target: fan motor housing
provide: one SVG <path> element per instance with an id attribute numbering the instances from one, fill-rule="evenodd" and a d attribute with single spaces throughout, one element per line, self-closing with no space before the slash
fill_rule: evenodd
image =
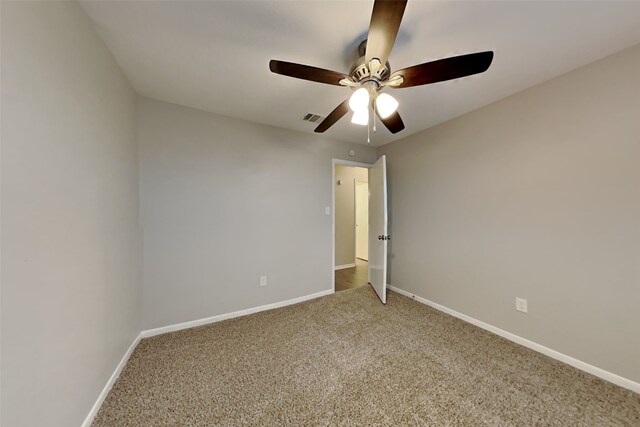
<path id="1" fill-rule="evenodd" d="M 367 79 L 371 79 L 381 81 L 388 79 L 390 72 L 390 66 L 388 60 L 385 65 L 379 67 L 375 74 L 371 75 L 369 68 L 369 64 L 365 63 L 366 45 L 367 41 L 365 38 L 358 47 L 358 58 L 353 65 L 350 72 L 350 77 L 357 82 L 361 82 Z"/>

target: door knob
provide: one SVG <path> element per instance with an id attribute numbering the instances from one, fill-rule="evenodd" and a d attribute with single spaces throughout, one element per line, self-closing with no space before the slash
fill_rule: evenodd
<path id="1" fill-rule="evenodd" d="M 381 235 L 379 235 L 378 238 L 378 240 L 383 240 L 383 236 Z"/>

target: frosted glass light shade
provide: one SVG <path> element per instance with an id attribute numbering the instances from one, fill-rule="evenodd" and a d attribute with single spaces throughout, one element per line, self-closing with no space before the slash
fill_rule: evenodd
<path id="1" fill-rule="evenodd" d="M 359 88 L 354 92 L 350 98 L 349 102 L 349 106 L 352 111 L 356 112 L 362 110 L 366 110 L 369 105 L 369 94 L 367 89 L 363 88 Z"/>
<path id="2" fill-rule="evenodd" d="M 380 93 L 376 99 L 376 107 L 381 118 L 386 118 L 393 114 L 397 109 L 399 104 L 397 100 L 391 96 L 385 93 Z"/>
<path id="3" fill-rule="evenodd" d="M 354 111 L 351 121 L 352 123 L 364 126 L 368 124 L 369 116 L 368 108 L 358 110 Z"/>

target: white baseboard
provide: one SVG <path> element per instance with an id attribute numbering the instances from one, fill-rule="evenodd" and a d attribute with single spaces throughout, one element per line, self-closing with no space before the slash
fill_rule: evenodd
<path id="1" fill-rule="evenodd" d="M 402 295 L 406 296 L 426 305 L 479 327 L 518 344 L 519 344 L 588 373 L 617 385 L 640 394 L 640 383 L 631 380 L 579 360 L 514 334 L 441 305 L 429 300 L 393 286 L 387 285 L 388 288 Z"/>
<path id="2" fill-rule="evenodd" d="M 134 349 L 139 343 L 141 339 L 161 334 L 204 325 L 220 321 L 250 314 L 294 304 L 324 296 L 334 293 L 333 289 L 329 289 L 324 291 L 296 298 L 261 306 L 238 311 L 168 326 L 147 330 L 143 330 L 133 342 L 126 352 L 105 386 L 82 424 L 82 427 L 90 427 L 101 406 L 118 377 L 125 366 Z"/>
<path id="3" fill-rule="evenodd" d="M 356 264 L 355 263 L 351 263 L 349 264 L 339 265 L 334 267 L 334 270 L 338 270 L 348 268 L 352 268 L 356 266 Z"/>
<path id="4" fill-rule="evenodd" d="M 324 296 L 334 293 L 333 289 L 323 291 L 300 297 L 278 302 L 261 306 L 223 314 L 201 319 L 181 323 L 142 331 L 140 337 L 145 338 L 161 334 L 204 325 L 251 314 L 263 311 L 282 307 L 294 304 Z"/>
<path id="5" fill-rule="evenodd" d="M 82 427 L 90 427 L 101 406 L 124 367 L 136 347 L 139 343 L 142 337 L 140 333 L 134 340 L 124 355 L 111 376 L 92 407 L 89 413 L 82 424 Z"/>

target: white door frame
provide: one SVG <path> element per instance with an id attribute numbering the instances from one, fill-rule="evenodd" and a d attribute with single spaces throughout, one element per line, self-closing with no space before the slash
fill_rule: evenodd
<path id="1" fill-rule="evenodd" d="M 335 215 L 336 209 L 335 209 L 336 171 L 336 165 L 356 167 L 369 168 L 373 165 L 371 164 L 339 159 L 334 158 L 332 161 L 332 203 L 331 207 L 332 227 L 332 249 L 331 266 L 330 270 L 331 274 L 331 288 L 334 294 L 335 292 L 335 249 L 336 237 L 335 228 L 336 230 Z"/>

